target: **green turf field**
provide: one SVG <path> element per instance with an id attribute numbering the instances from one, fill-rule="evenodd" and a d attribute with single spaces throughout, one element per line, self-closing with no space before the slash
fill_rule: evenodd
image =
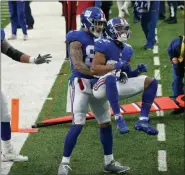
<path id="1" fill-rule="evenodd" d="M 116 129 L 114 121 L 113 120 L 114 152 L 115 158 L 126 165 L 130 166 L 131 170 L 128 174 L 133 175 L 184 175 L 184 132 L 184 117 L 179 115 L 175 116 L 170 115 L 170 112 L 165 112 L 164 117 L 157 117 L 155 113 L 151 113 L 152 123 L 154 127 L 159 123 L 164 123 L 166 127 L 166 142 L 161 142 L 157 141 L 157 136 L 148 136 L 143 133 L 136 132 L 133 127 L 139 115 L 127 115 L 125 118 L 130 129 L 129 134 L 124 135 L 120 135 Z M 22 154 L 27 155 L 30 159 L 30 161 L 26 163 L 15 163 L 11 170 L 10 175 L 56 175 L 58 167 L 60 163 L 63 150 L 64 137 L 72 124 L 64 124 L 45 128 L 41 128 L 39 132 L 35 134 L 31 134 L 27 140 L 21 152 Z M 178 10 L 178 24 L 168 25 L 161 21 L 158 22 L 159 55 L 161 64 L 160 66 L 153 66 L 153 57 L 154 55 L 152 51 L 144 51 L 143 47 L 145 43 L 145 39 L 139 23 L 135 24 L 133 22 L 132 16 L 127 19 L 131 23 L 132 33 L 131 38 L 128 42 L 134 48 L 133 65 L 134 66 L 140 63 L 146 63 L 148 66 L 148 71 L 147 75 L 152 76 L 154 75 L 154 69 L 160 68 L 161 72 L 161 81 L 158 82 L 162 85 L 163 91 L 163 95 L 167 96 L 171 95 L 171 81 L 172 77 L 171 72 L 171 65 L 168 58 L 166 50 L 169 43 L 172 39 L 184 32 L 183 20 L 184 16 Z M 86 125 L 80 136 L 72 157 L 71 160 L 72 175 L 102 175 L 103 161 L 103 155 L 101 145 L 99 139 L 99 135 L 98 124 L 93 120 L 86 122 Z M 45 118 L 52 118 L 65 115 L 66 106 L 67 80 L 70 73 L 69 62 L 66 61 L 61 68 L 61 72 L 68 74 L 65 76 L 61 74 L 57 77 L 56 81 L 48 97 L 54 97 L 54 100 L 51 106 L 51 101 L 46 101 L 41 112 L 40 112 L 37 123 Z M 166 150 L 167 154 L 167 172 L 159 172 L 158 167 L 157 154 L 158 150 Z M 124 101 L 124 103 L 128 103 L 140 101 L 141 95 Z M 112 17 L 117 15 L 117 8 L 114 4 Z M 168 67 L 162 72 L 164 65 Z"/>
<path id="2" fill-rule="evenodd" d="M 4 2 L 0 2 L 1 6 L 1 26 L 2 28 L 6 26 L 9 22 L 10 17 L 8 8 L 8 4 L 7 1 L 2 1 Z"/>

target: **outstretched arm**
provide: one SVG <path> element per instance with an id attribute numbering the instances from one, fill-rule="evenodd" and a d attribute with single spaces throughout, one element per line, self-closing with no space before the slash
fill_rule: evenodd
<path id="1" fill-rule="evenodd" d="M 80 42 L 76 41 L 72 42 L 70 44 L 70 55 L 72 63 L 75 69 L 79 71 L 81 73 L 86 75 L 93 76 L 93 75 L 90 70 L 90 67 L 86 64 L 85 64 L 83 60 L 82 45 Z"/>
<path id="2" fill-rule="evenodd" d="M 52 58 L 49 54 L 42 56 L 40 55 L 36 58 L 28 55 L 16 49 L 12 46 L 5 40 L 1 43 L 1 52 L 14 60 L 22 63 L 32 63 L 37 64 L 48 63 L 52 60 L 48 60 L 48 58 Z"/>

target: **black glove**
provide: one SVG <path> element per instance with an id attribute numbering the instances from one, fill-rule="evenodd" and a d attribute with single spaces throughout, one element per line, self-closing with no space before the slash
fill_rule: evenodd
<path id="1" fill-rule="evenodd" d="M 37 58 L 34 59 L 34 63 L 36 64 L 40 64 L 47 63 L 48 64 L 50 62 L 52 61 L 47 58 L 51 58 L 53 57 L 49 54 L 44 55 L 42 56 L 39 54 Z"/>

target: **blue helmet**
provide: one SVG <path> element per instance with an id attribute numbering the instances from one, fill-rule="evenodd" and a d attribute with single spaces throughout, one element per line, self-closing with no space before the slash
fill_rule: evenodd
<path id="1" fill-rule="evenodd" d="M 114 17 L 116 18 L 113 18 L 107 22 L 107 27 L 105 29 L 105 34 L 107 38 L 108 39 L 117 40 L 121 42 L 123 42 L 127 40 L 130 36 L 131 33 L 130 26 L 125 19 L 118 17 Z"/>
<path id="2" fill-rule="evenodd" d="M 99 8 L 95 7 L 90 7 L 86 9 L 85 9 L 81 15 L 81 24 L 82 28 L 85 28 L 89 30 L 89 32 L 90 32 L 96 37 L 100 37 L 103 32 L 103 30 L 106 24 L 106 20 L 104 12 Z"/>

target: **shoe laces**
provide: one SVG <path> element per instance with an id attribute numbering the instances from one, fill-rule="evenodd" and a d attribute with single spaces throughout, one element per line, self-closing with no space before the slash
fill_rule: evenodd
<path id="1" fill-rule="evenodd" d="M 68 170 L 66 169 L 72 170 L 69 165 L 65 164 L 63 164 L 63 167 L 66 172 Z"/>
<path id="2" fill-rule="evenodd" d="M 115 161 L 111 163 L 116 166 L 123 167 L 119 162 Z"/>

